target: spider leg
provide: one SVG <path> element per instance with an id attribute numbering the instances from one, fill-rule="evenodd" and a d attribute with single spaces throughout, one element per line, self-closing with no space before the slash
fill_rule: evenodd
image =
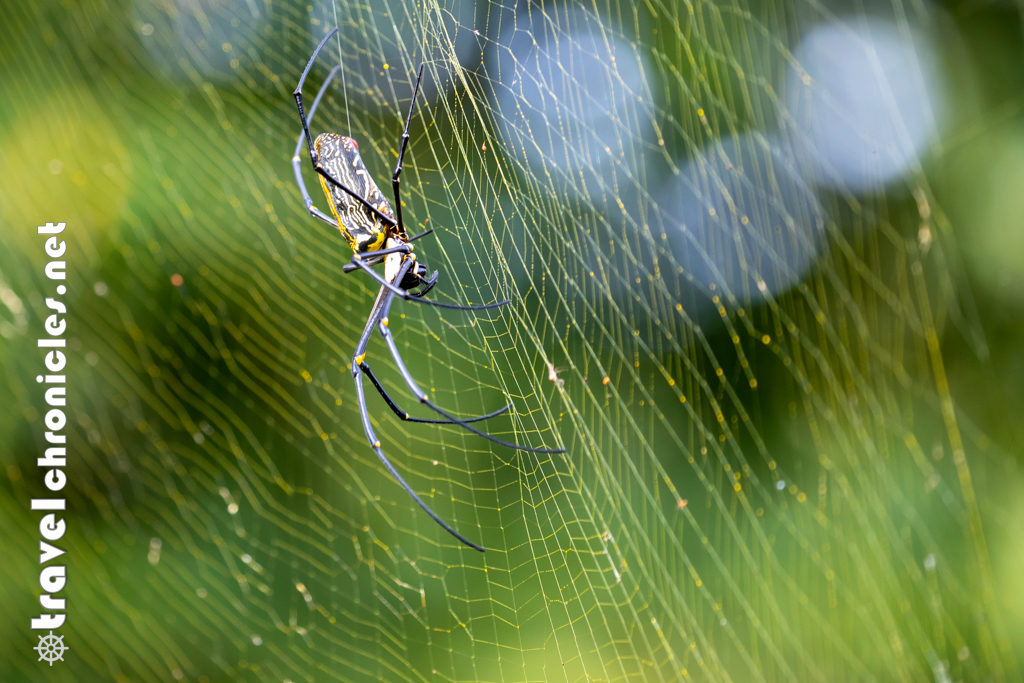
<path id="1" fill-rule="evenodd" d="M 296 103 L 311 161 L 316 172 L 329 182 L 345 192 L 360 202 L 377 218 L 393 228 L 398 225 L 393 219 L 384 214 L 356 192 L 335 178 L 323 168 L 319 161 L 309 129 L 309 125 L 303 104 L 302 87 L 307 76 L 318 55 L 331 37 L 339 30 L 336 26 L 325 37 L 317 47 L 302 73 L 296 89 L 293 93 Z"/>
<path id="2" fill-rule="evenodd" d="M 421 298 L 427 294 L 431 290 L 432 290 L 436 283 L 438 278 L 438 271 L 435 271 L 429 279 L 424 282 L 425 287 L 414 295 Z"/>
<path id="3" fill-rule="evenodd" d="M 455 424 L 449 420 L 425 419 L 412 417 L 406 412 L 397 406 L 372 372 L 368 364 L 365 361 L 359 364 L 359 368 L 367 377 L 375 387 L 388 405 L 399 418 L 405 421 L 418 423 L 435 424 Z M 509 404 L 500 409 L 486 415 L 477 417 L 464 419 L 463 422 L 477 422 L 501 415 L 506 412 L 513 406 L 510 402 Z"/>
<path id="4" fill-rule="evenodd" d="M 380 447 L 380 442 L 376 437 L 371 427 L 361 380 L 361 375 L 357 372 L 355 376 L 356 393 L 364 429 L 369 440 L 372 448 L 380 460 L 395 479 L 413 499 L 433 520 L 450 534 L 464 544 L 480 552 L 485 552 L 484 548 L 465 538 L 444 521 L 422 500 L 402 477 L 385 455 Z"/>
<path id="5" fill-rule="evenodd" d="M 306 208 L 310 215 L 336 228 L 338 227 L 338 222 L 315 207 L 312 199 L 304 183 L 301 171 L 301 150 L 306 137 L 304 132 L 298 138 L 292 160 L 293 168 L 297 183 L 303 198 Z M 340 65 L 334 67 L 319 90 L 309 111 L 307 122 L 312 122 L 316 110 L 322 98 L 327 91 L 330 84 L 342 67 Z"/>
<path id="6" fill-rule="evenodd" d="M 354 271 L 361 270 L 358 266 L 352 263 L 344 265 L 342 269 L 343 273 L 347 274 Z M 367 260 L 367 265 L 372 266 L 378 265 L 383 262 L 383 259 L 376 260 L 372 259 Z"/>
<path id="7" fill-rule="evenodd" d="M 358 258 L 363 261 L 369 266 L 374 266 L 378 265 L 384 261 L 384 256 L 393 253 L 407 253 L 411 252 L 412 248 L 406 245 L 398 245 L 387 249 L 364 252 L 358 255 Z M 346 274 L 360 269 L 360 266 L 353 262 L 343 266 L 343 272 Z M 354 254 L 353 261 L 357 258 Z"/>
<path id="8" fill-rule="evenodd" d="M 410 242 L 415 241 L 432 233 L 434 230 L 432 227 L 422 232 L 407 239 Z"/>
<path id="9" fill-rule="evenodd" d="M 382 288 L 358 343 L 352 360 L 354 380 L 362 424 L 371 447 L 381 462 L 395 479 L 410 496 L 434 521 L 462 543 L 480 552 L 484 552 L 484 548 L 466 539 L 438 516 L 415 492 L 398 472 L 380 448 L 380 442 L 372 429 L 358 366 L 365 355 L 366 347 L 374 327 L 385 312 L 394 295 Z M 400 271 L 402 277 L 407 267 Z"/>
<path id="10" fill-rule="evenodd" d="M 406 151 L 409 138 L 409 128 L 414 111 L 416 101 L 420 87 L 424 68 L 424 63 L 421 62 L 411 101 L 410 106 L 401 140 L 399 153 L 396 167 L 393 174 L 392 180 L 398 229 L 401 235 L 406 234 L 402 218 L 402 206 L 400 198 L 400 182 L 399 177 L 402 171 L 403 158 Z"/>
<path id="11" fill-rule="evenodd" d="M 385 256 L 394 253 L 411 253 L 412 247 L 406 244 L 400 244 L 383 249 L 363 252 L 357 255 L 362 259 L 372 258 L 380 256 Z"/>
<path id="12" fill-rule="evenodd" d="M 499 307 L 508 304 L 509 300 L 490 304 L 471 306 L 464 306 L 433 301 L 417 297 L 391 283 L 365 263 L 361 255 L 357 254 L 352 256 L 352 263 L 362 269 L 393 294 L 405 300 L 445 308 L 457 310 L 481 310 Z"/>
<path id="13" fill-rule="evenodd" d="M 378 325 L 379 331 L 386 341 L 395 363 L 410 389 L 419 401 L 447 419 L 463 428 L 498 444 L 517 450 L 538 453 L 565 453 L 564 449 L 534 448 L 516 444 L 499 439 L 473 427 L 464 420 L 460 420 L 453 415 L 431 403 L 428 397 L 418 386 L 406 367 L 397 348 L 393 336 L 388 329 L 387 316 L 382 316 Z"/>
<path id="14" fill-rule="evenodd" d="M 360 253 L 358 257 L 365 261 L 367 265 L 371 266 L 379 264 L 383 260 L 381 256 L 393 253 L 412 253 L 412 247 L 406 243 L 385 249 Z M 420 278 L 424 288 L 410 296 L 420 299 L 428 293 L 436 284 L 438 277 L 438 272 L 435 270 L 431 277 L 427 279 Z M 343 272 L 347 273 L 360 267 L 350 263 L 343 267 Z"/>
<path id="15" fill-rule="evenodd" d="M 428 279 L 423 282 L 424 288 L 418 292 L 412 296 L 418 297 L 422 297 L 428 293 L 436 284 L 438 276 L 438 272 L 434 271 L 433 275 Z M 375 257 L 367 258 L 362 254 L 362 258 L 365 264 L 372 267 L 383 263 L 384 259 L 381 257 Z M 345 274 L 362 269 L 354 263 L 344 264 L 342 269 Z"/>
<path id="16" fill-rule="evenodd" d="M 324 38 L 317 47 L 303 71 L 296 89 L 293 94 L 296 100 L 300 118 L 303 128 L 303 133 L 308 146 L 311 159 L 316 167 L 317 154 L 313 146 L 313 141 L 310 133 L 307 119 L 304 108 L 302 96 L 302 87 L 309 72 L 319 53 L 334 34 L 338 32 L 338 28 L 334 27 Z"/>

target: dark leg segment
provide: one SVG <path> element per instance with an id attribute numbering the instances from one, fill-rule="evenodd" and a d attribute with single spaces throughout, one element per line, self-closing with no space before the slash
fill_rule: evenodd
<path id="1" fill-rule="evenodd" d="M 310 215 L 337 228 L 337 221 L 316 208 L 304 182 L 301 171 L 301 149 L 305 140 L 305 133 L 301 133 L 298 139 L 292 160 L 295 177 L 306 207 Z M 316 110 L 322 98 L 327 91 L 330 84 L 341 69 L 340 65 L 333 68 L 315 98 L 308 115 L 308 122 L 312 122 Z"/>
<path id="2" fill-rule="evenodd" d="M 432 424 L 455 424 L 449 420 L 425 419 L 412 417 L 406 412 L 397 406 L 372 372 L 368 364 L 364 362 L 359 367 L 375 387 L 395 414 L 402 420 L 410 422 Z M 468 423 L 483 421 L 501 415 L 511 409 L 512 405 L 511 402 L 504 407 L 489 414 L 477 417 L 462 420 Z"/>
<path id="3" fill-rule="evenodd" d="M 352 263 L 348 263 L 350 264 L 346 264 L 342 267 L 343 273 L 347 274 L 354 271 L 361 270 L 360 267 Z M 383 262 L 383 258 L 379 259 L 367 259 L 366 261 L 367 265 L 371 266 L 375 266 L 380 264 Z"/>
<path id="4" fill-rule="evenodd" d="M 434 271 L 431 277 L 423 282 L 424 288 L 415 293 L 415 297 L 421 299 L 435 287 L 438 277 L 438 271 Z"/>
<path id="5" fill-rule="evenodd" d="M 470 431 L 491 441 L 510 448 L 527 452 L 556 454 L 565 452 L 564 449 L 535 448 L 519 445 L 496 438 L 472 426 L 465 421 L 457 418 L 453 415 L 431 403 L 426 395 L 418 386 L 406 367 L 389 330 L 386 316 L 382 316 L 378 326 L 381 334 L 385 339 L 395 363 L 410 389 L 419 401 L 452 422 Z M 387 310 L 385 306 L 385 315 Z"/>
<path id="6" fill-rule="evenodd" d="M 412 248 L 406 245 L 399 245 L 388 249 L 364 252 L 360 254 L 354 254 L 352 263 L 343 266 L 343 272 L 347 274 L 361 268 L 354 261 L 358 259 L 362 260 L 367 266 L 374 266 L 384 262 L 384 256 L 393 253 L 408 253 L 412 251 Z"/>
<path id="7" fill-rule="evenodd" d="M 400 184 L 399 177 L 402 171 L 403 158 L 406 151 L 409 138 L 409 127 L 414 111 L 416 101 L 420 87 L 424 68 L 424 63 L 421 62 L 409 109 L 403 133 L 401 138 L 400 147 L 396 168 L 393 174 L 392 182 L 398 228 L 401 235 L 406 235 L 402 217 L 402 207 L 400 197 Z"/>
<path id="8" fill-rule="evenodd" d="M 354 254 L 354 258 L 369 259 L 381 256 L 385 256 L 394 253 L 409 253 L 412 251 L 412 247 L 406 244 L 399 244 L 399 245 L 385 249 L 369 251 L 357 254 Z"/>
<path id="9" fill-rule="evenodd" d="M 305 68 L 301 76 L 296 89 L 293 94 L 296 100 L 300 118 L 311 159 L 315 166 L 317 162 L 317 155 L 313 147 L 313 143 L 304 109 L 302 97 L 302 87 L 309 72 L 318 55 L 329 40 L 332 37 L 340 30 L 335 26 L 325 37 L 316 48 Z"/>

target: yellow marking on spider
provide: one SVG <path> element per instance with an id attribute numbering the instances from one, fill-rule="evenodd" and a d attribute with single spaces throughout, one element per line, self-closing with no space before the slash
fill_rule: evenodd
<path id="1" fill-rule="evenodd" d="M 373 251 L 378 250 L 382 248 L 386 239 L 387 235 L 386 231 L 381 231 L 376 238 L 375 241 L 367 245 L 367 251 Z"/>
<path id="2" fill-rule="evenodd" d="M 389 321 L 387 317 L 383 317 L 381 322 L 384 326 L 388 326 L 389 322 Z"/>
<path id="3" fill-rule="evenodd" d="M 378 439 L 376 442 L 375 440 L 373 447 L 376 448 L 380 448 L 381 444 L 381 443 Z"/>
<path id="4" fill-rule="evenodd" d="M 357 365 L 362 365 L 364 359 L 366 354 L 365 353 L 360 355 L 355 359 Z"/>

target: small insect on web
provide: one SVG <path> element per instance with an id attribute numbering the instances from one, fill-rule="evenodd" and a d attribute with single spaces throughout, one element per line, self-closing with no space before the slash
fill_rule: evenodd
<path id="1" fill-rule="evenodd" d="M 548 380 L 554 383 L 557 387 L 564 387 L 565 380 L 558 377 L 558 373 L 562 371 L 565 368 L 556 368 L 553 363 L 547 363 L 548 371 Z"/>
<path id="2" fill-rule="evenodd" d="M 342 269 L 346 273 L 360 269 L 382 285 L 353 354 L 352 371 L 362 423 L 371 447 L 389 472 L 424 511 L 445 530 L 464 544 L 483 553 L 484 548 L 469 541 L 438 517 L 409 486 L 384 454 L 371 425 L 360 375 L 365 374 L 395 414 L 404 421 L 434 424 L 454 424 L 500 445 L 519 450 L 538 453 L 564 453 L 563 449 L 534 448 L 511 443 L 489 435 L 469 424 L 501 415 L 511 408 L 511 403 L 487 415 L 466 419 L 458 418 L 432 403 L 406 368 L 388 325 L 388 313 L 395 296 L 408 301 L 457 310 L 483 310 L 507 305 L 509 301 L 473 306 L 441 303 L 423 298 L 437 283 L 438 271 L 427 276 L 428 268 L 414 256 L 412 242 L 431 233 L 433 228 L 409 238 L 403 223 L 399 178 L 409 139 L 409 128 L 423 75 L 424 65 L 420 65 L 399 148 L 398 161 L 392 176 L 394 212 L 362 162 L 355 139 L 331 133 L 323 133 L 314 140 L 309 132 L 309 125 L 322 98 L 341 67 L 334 67 L 316 95 L 307 117 L 303 103 L 302 86 L 318 55 L 331 37 L 339 30 L 336 26 L 318 45 L 305 68 L 294 93 L 302 127 L 292 160 L 298 186 L 310 215 L 338 229 L 354 252 L 350 263 Z M 393 401 L 365 362 L 366 349 L 375 327 L 379 330 L 399 371 L 414 396 L 445 419 L 413 418 Z M 305 186 L 301 170 L 301 152 L 304 141 L 334 218 L 316 208 Z M 372 269 L 379 264 L 384 264 L 384 276 Z"/>

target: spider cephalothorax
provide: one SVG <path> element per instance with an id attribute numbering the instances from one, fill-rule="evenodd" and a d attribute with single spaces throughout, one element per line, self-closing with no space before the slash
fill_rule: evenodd
<path id="1" fill-rule="evenodd" d="M 461 419 L 434 405 L 419 387 L 404 364 L 388 326 L 388 312 L 395 297 L 428 305 L 461 310 L 482 310 L 506 305 L 508 301 L 476 306 L 441 303 L 423 298 L 439 279 L 436 271 L 428 277 L 429 269 L 414 256 L 412 242 L 428 234 L 432 229 L 409 238 L 403 225 L 399 178 L 409 138 L 408 132 L 423 74 L 424 64 L 420 65 L 392 179 L 394 210 L 367 170 L 354 139 L 333 133 L 323 133 L 313 141 L 309 131 L 309 124 L 322 97 L 341 66 L 333 68 L 315 98 L 307 119 L 302 96 L 302 86 L 318 54 L 338 29 L 334 27 L 317 47 L 304 70 L 294 93 L 303 130 L 293 156 L 293 166 L 299 188 L 310 215 L 335 227 L 340 231 L 354 253 L 344 272 L 362 270 L 382 285 L 356 347 L 351 365 L 362 424 L 371 446 L 382 463 L 412 498 L 443 528 L 466 545 L 480 551 L 484 549 L 466 539 L 438 517 L 408 485 L 384 454 L 371 425 L 361 380 L 364 373 L 397 416 L 406 421 L 436 424 L 455 424 L 499 444 L 519 450 L 542 453 L 560 453 L 564 450 L 521 446 L 491 436 L 468 424 L 500 415 L 511 408 L 511 403 L 492 413 L 475 418 Z M 365 360 L 367 345 L 375 327 L 379 330 L 403 379 L 419 401 L 444 417 L 440 420 L 414 418 L 397 406 L 371 371 Z M 315 207 L 302 179 L 300 154 L 304 141 L 307 147 L 310 159 L 323 187 L 333 218 Z M 384 263 L 383 277 L 372 267 Z"/>

